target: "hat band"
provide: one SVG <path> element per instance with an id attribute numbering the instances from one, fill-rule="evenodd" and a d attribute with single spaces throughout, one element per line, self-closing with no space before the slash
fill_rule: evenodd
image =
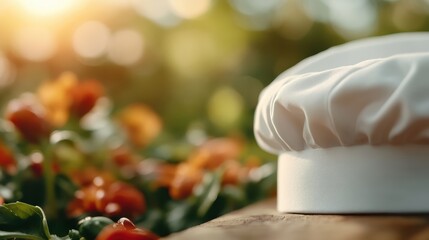
<path id="1" fill-rule="evenodd" d="M 390 146 L 377 146 L 363 145 L 348 147 L 337 147 L 325 149 L 311 149 L 298 152 L 288 152 L 280 155 L 278 165 L 278 210 L 282 212 L 311 213 L 404 213 L 429 212 L 429 146 L 423 145 Z"/>

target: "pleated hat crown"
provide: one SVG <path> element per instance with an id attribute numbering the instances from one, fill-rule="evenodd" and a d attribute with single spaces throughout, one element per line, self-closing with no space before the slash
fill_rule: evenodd
<path id="1" fill-rule="evenodd" d="M 287 151 L 299 151 L 310 148 L 324 148 L 359 145 L 396 145 L 429 143 L 429 33 L 405 33 L 356 41 L 335 47 L 304 60 L 278 77 L 261 93 L 255 116 L 254 129 L 256 138 L 260 146 L 269 152 L 278 154 Z"/>

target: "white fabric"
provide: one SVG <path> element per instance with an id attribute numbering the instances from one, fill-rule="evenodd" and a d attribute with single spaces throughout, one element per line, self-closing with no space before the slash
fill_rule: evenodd
<path id="1" fill-rule="evenodd" d="M 429 33 L 406 33 L 358 41 L 333 48 L 305 60 L 282 74 L 261 93 L 255 116 L 254 128 L 256 140 L 261 147 L 272 153 L 279 154 L 291 151 L 301 151 L 307 149 L 329 148 L 341 146 L 370 145 L 394 145 L 429 144 Z"/>
<path id="2" fill-rule="evenodd" d="M 379 146 L 361 145 L 350 147 L 337 147 L 326 149 L 308 149 L 303 151 L 286 153 L 279 156 L 278 169 L 278 178 L 277 207 L 280 212 L 316 213 L 412 213 L 429 212 L 429 163 L 428 159 L 429 149 L 421 145 L 391 146 Z"/>

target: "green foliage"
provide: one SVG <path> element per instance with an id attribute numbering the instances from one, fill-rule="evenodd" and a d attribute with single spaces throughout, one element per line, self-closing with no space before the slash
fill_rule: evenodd
<path id="1" fill-rule="evenodd" d="M 255 170 L 254 174 L 257 178 L 240 185 L 228 185 L 222 186 L 221 183 L 223 171 L 219 169 L 216 171 L 206 173 L 202 182 L 196 187 L 192 196 L 187 199 L 179 201 L 172 201 L 167 194 L 158 194 L 156 199 L 162 203 L 158 208 L 150 209 L 141 219 L 137 221 L 139 225 L 144 226 L 156 232 L 161 235 L 166 235 L 169 233 L 178 231 L 200 224 L 247 205 L 272 195 L 276 184 L 276 162 L 269 162 Z"/>
<path id="2" fill-rule="evenodd" d="M 63 237 L 59 237 L 51 234 L 48 225 L 47 220 L 43 211 L 40 207 L 20 202 L 13 203 L 0 205 L 0 239 L 11 239 L 46 240 L 94 240 L 103 228 L 114 223 L 111 219 L 102 216 L 94 217 L 88 217 L 79 222 L 79 230 L 71 229 L 67 235 Z"/>
<path id="3" fill-rule="evenodd" d="M 44 213 L 41 208 L 37 206 L 33 206 L 25 203 L 19 202 L 14 203 L 6 204 L 0 206 L 0 239 L 15 239 L 13 238 L 26 239 L 45 240 L 51 239 L 51 236 L 48 227 L 47 221 Z"/>
<path id="4" fill-rule="evenodd" d="M 200 185 L 196 188 L 195 193 L 197 209 L 196 213 L 198 217 L 203 218 L 208 212 L 211 207 L 218 197 L 221 189 L 222 172 L 223 171 L 219 170 L 217 171 L 205 174 L 204 178 Z"/>

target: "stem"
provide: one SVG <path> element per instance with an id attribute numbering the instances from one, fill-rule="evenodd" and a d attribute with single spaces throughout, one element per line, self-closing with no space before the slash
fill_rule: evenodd
<path id="1" fill-rule="evenodd" d="M 45 189 L 45 205 L 44 207 L 48 218 L 56 218 L 57 211 L 57 207 L 55 193 L 55 176 L 52 167 L 52 152 L 50 146 L 48 142 L 43 142 L 41 145 L 41 149 L 43 156 L 43 164 L 42 162 L 43 169 L 43 173 Z"/>

